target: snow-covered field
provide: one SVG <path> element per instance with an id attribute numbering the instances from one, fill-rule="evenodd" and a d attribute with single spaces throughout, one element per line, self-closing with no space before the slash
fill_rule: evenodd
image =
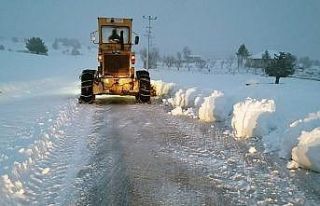
<path id="1" fill-rule="evenodd" d="M 163 81 L 154 81 L 159 94 L 164 94 L 164 103 L 171 106 L 173 115 L 185 115 L 205 121 L 223 121 L 232 127 L 235 138 L 261 137 L 265 146 L 265 152 L 277 152 L 282 157 L 290 160 L 293 147 L 297 146 L 302 133 L 311 131 L 320 127 L 320 93 L 318 92 L 320 88 L 320 82 L 308 80 L 288 78 L 281 78 L 279 85 L 273 84 L 274 78 L 261 76 L 257 76 L 252 74 L 224 74 L 218 75 L 195 72 L 179 71 L 164 71 L 160 69 L 151 72 L 153 79 L 160 79 Z M 304 158 L 297 158 L 293 159 L 302 167 L 306 167 L 318 171 L 320 154 L 320 145 L 315 141 L 309 141 L 307 147 L 313 147 L 312 158 L 308 155 Z M 304 152 L 307 150 L 300 151 L 301 147 L 297 147 L 294 154 Z M 320 137 L 314 137 L 318 140 Z"/>

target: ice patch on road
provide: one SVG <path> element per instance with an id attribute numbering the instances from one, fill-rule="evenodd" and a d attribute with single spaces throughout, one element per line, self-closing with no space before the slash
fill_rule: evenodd
<path id="1" fill-rule="evenodd" d="M 259 118 L 266 114 L 275 112 L 275 104 L 273 100 L 268 100 L 264 99 L 260 101 L 255 99 L 248 98 L 244 101 L 238 103 L 234 105 L 232 121 L 231 120 L 231 125 L 234 130 L 235 136 L 238 138 L 248 138 L 257 135 L 256 131 L 262 131 L 262 130 L 258 128 L 260 127 Z M 262 125 L 264 125 L 263 122 Z M 265 128 L 262 129 L 265 130 Z"/>
<path id="2" fill-rule="evenodd" d="M 297 164 L 298 162 L 299 167 L 310 169 L 315 171 L 320 172 L 320 127 L 319 127 L 309 132 L 303 131 L 298 139 L 299 139 L 299 142 L 297 146 L 292 149 L 292 158 Z"/>

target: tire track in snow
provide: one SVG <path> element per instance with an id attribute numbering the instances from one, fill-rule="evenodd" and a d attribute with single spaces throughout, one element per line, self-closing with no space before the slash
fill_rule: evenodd
<path id="1" fill-rule="evenodd" d="M 13 165 L 11 174 L 3 175 L 0 181 L 3 183 L 2 189 L 4 193 L 4 203 L 9 205 L 13 202 L 25 205 L 48 205 L 52 204 L 57 205 L 63 205 L 71 199 L 74 194 L 73 182 L 79 166 L 85 162 L 86 152 L 86 134 L 91 131 L 87 127 L 91 125 L 90 115 L 93 111 L 90 105 L 79 106 L 75 100 L 69 100 L 59 112 L 56 119 L 52 121 L 51 126 L 41 133 L 40 138 L 30 145 L 28 149 L 22 149 L 26 156 L 26 160 L 21 163 L 17 162 Z"/>

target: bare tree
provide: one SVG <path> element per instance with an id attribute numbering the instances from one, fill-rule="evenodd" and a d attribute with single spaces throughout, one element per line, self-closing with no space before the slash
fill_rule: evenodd
<path id="1" fill-rule="evenodd" d="M 226 62 L 228 67 L 229 72 L 233 72 L 234 75 L 235 71 L 233 67 L 232 69 L 233 62 L 234 64 L 234 59 L 235 59 L 233 55 L 232 55 L 228 57 L 226 61 L 228 62 Z"/>
<path id="2" fill-rule="evenodd" d="M 187 46 L 183 48 L 182 52 L 184 60 L 188 69 L 189 72 L 190 70 L 190 59 L 191 51 L 189 47 Z"/>
<path id="3" fill-rule="evenodd" d="M 176 66 L 178 71 L 179 71 L 182 66 L 183 62 L 182 56 L 180 52 L 177 52 L 177 55 L 175 63 Z"/>
<path id="4" fill-rule="evenodd" d="M 159 49 L 157 48 L 152 48 L 149 52 L 149 69 L 153 69 L 157 67 L 157 64 L 160 59 Z M 141 49 L 139 53 L 140 53 L 140 57 L 143 62 L 144 68 L 146 68 L 147 53 L 147 49 L 146 48 L 142 48 L 144 49 Z"/>
<path id="5" fill-rule="evenodd" d="M 201 59 L 200 58 L 197 62 L 196 60 L 196 66 L 201 70 L 202 70 L 207 66 L 207 62 L 205 60 Z"/>
<path id="6" fill-rule="evenodd" d="M 176 60 L 175 57 L 171 56 L 165 56 L 164 58 L 163 56 L 163 61 L 168 68 L 170 68 L 174 65 Z"/>

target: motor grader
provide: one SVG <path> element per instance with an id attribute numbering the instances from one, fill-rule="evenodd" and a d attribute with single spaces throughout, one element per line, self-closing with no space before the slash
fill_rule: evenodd
<path id="1" fill-rule="evenodd" d="M 135 71 L 135 67 L 134 67 L 136 59 L 135 54 L 132 50 L 132 46 L 139 44 L 139 36 L 135 36 L 133 44 L 132 41 L 132 37 L 133 33 L 132 28 L 132 19 L 122 18 L 112 18 L 98 17 L 98 30 L 91 33 L 91 39 L 93 43 L 98 45 L 98 61 L 99 65 L 97 70 L 86 69 L 82 71 L 80 76 L 81 82 L 81 94 L 79 100 L 80 103 L 93 103 L 96 95 L 108 94 L 113 95 L 126 95 L 135 96 L 138 102 L 146 103 L 150 103 L 151 92 L 151 88 L 149 72 L 145 70 Z"/>

